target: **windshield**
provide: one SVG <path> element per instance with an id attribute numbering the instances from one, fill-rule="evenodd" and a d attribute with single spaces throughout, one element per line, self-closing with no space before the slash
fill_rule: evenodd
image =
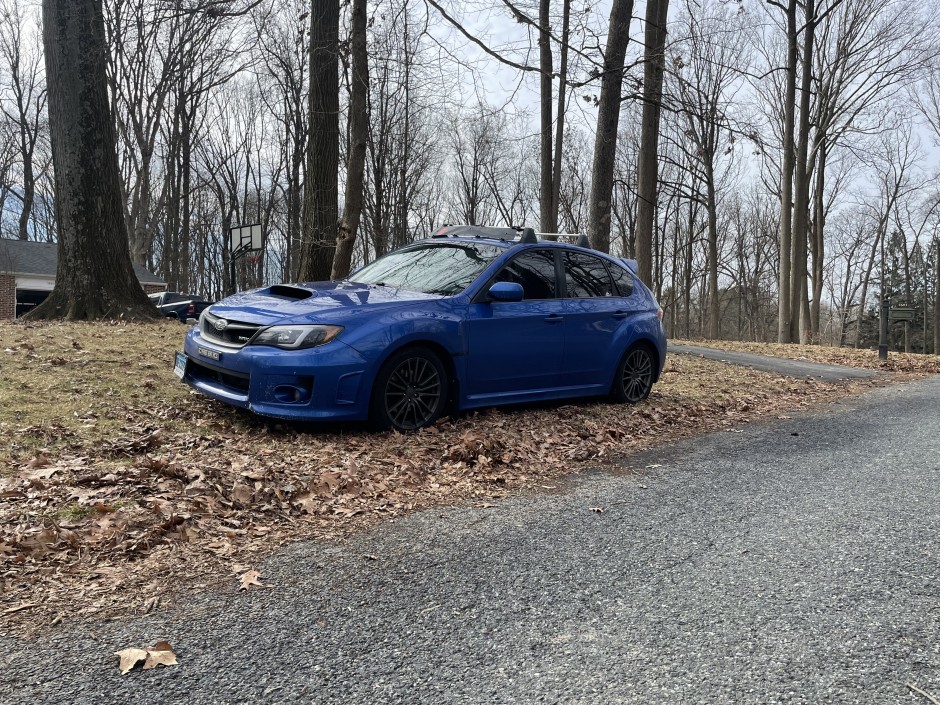
<path id="1" fill-rule="evenodd" d="M 395 251 L 362 268 L 349 277 L 349 281 L 360 283 L 386 286 L 433 294 L 452 295 L 461 292 L 475 280 L 486 267 L 504 251 L 501 247 L 476 243 L 431 244 L 419 245 Z"/>

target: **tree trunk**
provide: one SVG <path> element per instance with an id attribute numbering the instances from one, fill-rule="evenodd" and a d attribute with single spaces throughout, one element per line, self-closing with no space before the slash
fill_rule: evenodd
<path id="1" fill-rule="evenodd" d="M 132 268 L 123 208 L 113 125 L 110 115 L 106 81 L 106 49 L 101 0 L 43 0 L 43 33 L 49 97 L 48 108 L 55 182 L 55 211 L 59 240 L 55 286 L 48 298 L 28 315 L 35 319 L 65 318 L 72 320 L 111 318 L 146 320 L 158 318 L 158 313 L 145 294 Z"/>
<path id="2" fill-rule="evenodd" d="M 614 170 L 621 103 L 625 55 L 629 39 L 629 30 L 633 7 L 633 0 L 614 0 L 610 16 L 607 43 L 604 59 L 604 71 L 602 75 L 592 173 L 592 182 L 589 209 L 589 224 L 590 236 L 593 247 L 602 252 L 610 252 L 610 225 Z"/>
<path id="3" fill-rule="evenodd" d="M 820 145 L 817 163 L 816 182 L 814 198 L 814 215 L 812 231 L 812 271 L 813 289 L 810 313 L 810 333 L 813 337 L 818 336 L 820 329 L 820 313 L 824 271 L 825 251 L 824 231 L 826 214 L 825 209 L 825 173 L 827 154 L 825 142 Z"/>
<path id="4" fill-rule="evenodd" d="M 935 355 L 940 355 L 940 238 L 936 238 L 934 242 L 935 275 L 934 290 L 934 300 L 933 323 L 934 327 L 933 334 L 933 343 L 934 347 L 933 351 Z"/>
<path id="5" fill-rule="evenodd" d="M 569 39 L 570 15 L 571 0 L 563 0 L 563 25 L 561 39 L 559 81 L 559 90 L 557 108 L 554 154 L 552 169 L 552 196 L 550 213 L 552 228 L 549 232 L 556 232 L 558 228 L 558 216 L 560 200 L 560 191 L 562 156 L 565 120 L 565 110 L 567 86 L 568 44 Z"/>
<path id="6" fill-rule="evenodd" d="M 779 249 L 778 298 L 778 343 L 790 343 L 793 339 L 791 335 L 791 260 L 793 204 L 794 143 L 796 87 L 797 55 L 796 0 L 789 0 L 787 8 L 787 58 L 784 109 L 783 161 L 780 181 L 781 205 L 779 225 Z"/>
<path id="7" fill-rule="evenodd" d="M 540 231 L 551 233 L 557 231 L 557 225 L 552 215 L 552 197 L 554 192 L 552 180 L 553 173 L 552 166 L 552 69 L 553 59 L 550 36 L 550 0 L 539 0 L 539 29 L 540 99 L 540 187 L 539 194 L 540 216 Z"/>
<path id="8" fill-rule="evenodd" d="M 367 110 L 367 96 L 369 85 L 366 38 L 367 12 L 366 0 L 353 0 L 350 35 L 352 76 L 350 92 L 349 115 L 349 143 L 344 207 L 330 278 L 338 281 L 349 275 L 355 242 L 363 208 L 364 170 L 369 132 L 369 124 Z"/>
<path id="9" fill-rule="evenodd" d="M 806 24 L 804 31 L 803 58 L 800 104 L 800 120 L 796 159 L 794 167 L 794 198 L 791 252 L 792 258 L 790 301 L 790 341 L 798 339 L 804 344 L 808 343 L 808 335 L 807 251 L 809 192 L 809 181 L 812 170 L 808 162 L 808 146 L 809 140 L 813 50 L 815 27 L 815 0 L 805 0 Z"/>
<path id="10" fill-rule="evenodd" d="M 314 0 L 310 15 L 310 68 L 309 109 L 310 129 L 307 154 L 308 165 L 304 193 L 304 215 L 305 223 L 299 258 L 298 279 L 302 281 L 326 281 L 331 274 L 334 250 L 336 245 L 338 217 L 339 123 L 339 75 L 338 64 L 339 0 Z"/>
<path id="11" fill-rule="evenodd" d="M 708 320 L 707 337 L 714 340 L 720 338 L 720 308 L 718 278 L 718 259 L 717 206 L 713 173 L 707 173 L 706 178 L 707 200 L 708 240 Z"/>
<path id="12" fill-rule="evenodd" d="M 652 247 L 657 198 L 658 166 L 658 146 L 664 63 L 664 54 L 668 0 L 649 0 L 646 11 L 644 79 L 640 142 L 637 169 L 637 216 L 635 236 L 639 278 L 649 286 L 652 281 Z"/>

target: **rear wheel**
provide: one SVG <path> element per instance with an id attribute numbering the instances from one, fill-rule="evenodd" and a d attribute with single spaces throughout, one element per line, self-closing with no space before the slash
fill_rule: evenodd
<path id="1" fill-rule="evenodd" d="M 384 429 L 393 428 L 402 432 L 414 431 L 429 425 L 442 416 L 446 409 L 448 396 L 448 380 L 445 367 L 439 356 L 429 349 L 420 347 L 406 349 L 393 354 L 382 367 L 374 383 L 371 407 L 371 419 L 378 427 Z"/>
<path id="2" fill-rule="evenodd" d="M 653 355 L 649 348 L 643 345 L 635 345 L 625 353 L 618 367 L 611 392 L 612 399 L 619 402 L 636 403 L 645 399 L 649 396 L 653 384 L 654 372 L 654 364 Z"/>

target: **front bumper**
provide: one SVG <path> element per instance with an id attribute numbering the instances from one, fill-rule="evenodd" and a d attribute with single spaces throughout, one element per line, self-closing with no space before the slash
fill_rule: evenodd
<path id="1" fill-rule="evenodd" d="M 238 349 L 221 346 L 202 337 L 197 326 L 187 334 L 183 351 L 187 359 L 183 381 L 198 391 L 217 400 L 267 416 L 300 420 L 365 420 L 368 416 L 370 388 L 369 363 L 360 353 L 338 340 L 306 350 L 284 350 L 269 346 L 246 346 Z"/>

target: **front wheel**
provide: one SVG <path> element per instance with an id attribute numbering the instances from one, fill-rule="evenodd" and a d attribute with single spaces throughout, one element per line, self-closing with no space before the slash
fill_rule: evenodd
<path id="1" fill-rule="evenodd" d="M 447 406 L 448 394 L 448 379 L 445 367 L 439 356 L 428 348 L 407 348 L 392 355 L 381 368 L 374 384 L 371 407 L 371 417 L 374 424 L 383 430 L 393 428 L 401 432 L 415 431 L 431 424 L 443 415 Z"/>
<path id="2" fill-rule="evenodd" d="M 654 372 L 654 360 L 650 349 L 642 345 L 637 345 L 632 347 L 626 352 L 618 366 L 611 392 L 612 399 L 617 402 L 636 403 L 646 399 L 649 395 L 653 384 Z"/>

